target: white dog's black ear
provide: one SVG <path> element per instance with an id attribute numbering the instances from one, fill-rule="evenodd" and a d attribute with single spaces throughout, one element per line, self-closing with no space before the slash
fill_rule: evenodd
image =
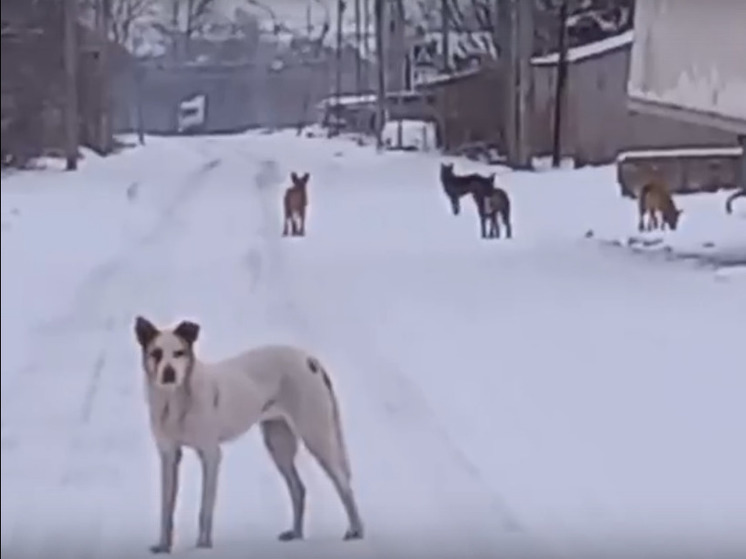
<path id="1" fill-rule="evenodd" d="M 197 323 L 190 321 L 181 321 L 176 327 L 173 332 L 176 335 L 182 339 L 190 345 L 194 344 L 199 335 L 200 327 Z"/>
<path id="2" fill-rule="evenodd" d="M 134 328 L 136 337 L 138 341 L 143 348 L 147 347 L 159 334 L 158 328 L 148 320 L 141 316 L 137 316 L 135 320 L 135 326 Z"/>

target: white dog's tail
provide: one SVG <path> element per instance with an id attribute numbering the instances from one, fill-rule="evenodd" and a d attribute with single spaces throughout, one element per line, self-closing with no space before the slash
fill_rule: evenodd
<path id="1" fill-rule="evenodd" d="M 320 374 L 322 380 L 328 392 L 332 415 L 334 443 L 338 454 L 338 465 L 349 482 L 351 479 L 351 468 L 349 458 L 342 427 L 341 417 L 338 400 L 330 378 L 326 370 L 317 359 L 313 357 L 309 357 L 307 361 L 309 367 L 313 373 Z"/>
<path id="2" fill-rule="evenodd" d="M 352 476 L 348 453 L 343 432 L 338 402 L 335 393 L 331 388 L 331 384 L 329 382 L 333 417 L 335 431 L 335 435 L 337 439 L 337 444 L 340 454 L 340 464 L 343 469 L 345 475 L 349 481 Z"/>
<path id="3" fill-rule="evenodd" d="M 342 469 L 344 474 L 349 481 L 352 475 L 349 458 L 342 427 L 341 417 L 338 400 L 330 378 L 324 367 L 316 359 L 311 358 L 308 363 L 313 371 L 320 373 L 324 384 L 328 391 L 329 395 L 333 422 L 334 435 L 338 453 L 339 465 Z"/>

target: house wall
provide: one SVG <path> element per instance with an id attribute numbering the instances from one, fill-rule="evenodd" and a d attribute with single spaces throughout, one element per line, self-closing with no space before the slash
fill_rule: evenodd
<path id="1" fill-rule="evenodd" d="M 661 115 L 685 121 L 717 127 L 740 134 L 746 134 L 746 62 L 746 3 L 737 0 L 637 0 L 634 26 L 638 31 L 632 54 L 628 87 L 631 102 L 642 112 Z"/>
<path id="2" fill-rule="evenodd" d="M 470 72 L 447 79 L 423 85 L 420 90 L 434 94 L 433 118 L 436 122 L 439 145 L 444 151 L 452 151 L 466 144 L 479 143 L 495 144 L 501 152 L 504 147 L 504 137 L 501 114 L 503 88 L 499 68 L 492 66 L 487 66 L 476 72 Z"/>
<path id="3" fill-rule="evenodd" d="M 663 117 L 633 113 L 628 109 L 626 88 L 631 53 L 630 44 L 569 63 L 562 133 L 563 156 L 574 157 L 579 163 L 596 164 L 612 162 L 620 151 L 631 149 L 732 146 L 736 145 L 736 135 L 714 128 L 687 123 Z M 534 64 L 532 68 L 534 84 L 532 99 L 532 120 L 531 127 L 533 150 L 536 155 L 552 153 L 552 120 L 556 81 L 556 64 Z"/>

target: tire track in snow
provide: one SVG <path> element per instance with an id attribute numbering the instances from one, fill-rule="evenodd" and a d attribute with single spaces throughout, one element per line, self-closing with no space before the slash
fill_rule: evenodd
<path id="1" fill-rule="evenodd" d="M 282 255 L 282 241 L 291 242 L 295 239 L 281 237 L 280 203 L 282 194 L 282 180 L 281 167 L 276 160 L 263 160 L 254 182 L 261 208 L 262 219 L 258 232 L 262 240 L 265 275 L 265 284 L 269 291 L 266 309 L 266 318 L 270 324 L 278 320 L 303 327 L 304 332 L 308 330 L 308 323 L 293 300 Z M 395 557 L 370 534 L 370 525 L 365 540 L 353 542 L 335 542 L 331 548 L 324 546 L 319 552 L 330 559 L 341 557 L 348 559 L 368 557 Z M 361 512 L 365 520 L 365 511 Z M 288 557 L 296 556 L 288 553 Z"/>
<path id="2" fill-rule="evenodd" d="M 125 269 L 130 259 L 137 257 L 137 251 L 150 245 L 175 226 L 177 213 L 185 207 L 199 192 L 209 174 L 221 164 L 221 158 L 211 158 L 185 179 L 181 187 L 177 189 L 174 195 L 159 211 L 159 216 L 152 228 L 134 239 L 126 248 L 92 270 L 79 289 L 71 309 L 64 315 L 41 325 L 36 333 L 42 335 L 56 335 L 61 331 L 67 330 L 74 323 L 76 318 L 91 315 L 97 296 L 111 280 Z"/>
<path id="3" fill-rule="evenodd" d="M 87 323 L 85 319 L 96 315 L 99 297 L 109 282 L 126 267 L 128 260 L 137 255 L 138 250 L 152 243 L 173 225 L 176 214 L 196 195 L 206 176 L 220 164 L 220 159 L 212 158 L 193 173 L 189 175 L 173 197 L 161 210 L 159 218 L 151 229 L 138 237 L 123 250 L 93 269 L 78 289 L 74 301 L 68 311 L 39 325 L 30 332 L 37 339 L 53 340 L 61 334 L 65 334 L 75 329 L 99 330 L 103 324 L 105 329 L 112 329 L 105 325 L 114 318 L 109 316 L 101 320 L 94 319 Z M 2 397 L 2 406 L 8 410 L 18 398 L 9 396 L 15 395 L 15 385 L 26 383 L 27 375 L 40 374 L 46 363 L 46 355 L 41 355 L 41 362 L 33 359 L 24 367 L 25 374 L 15 374 L 3 382 L 11 387 L 5 390 Z"/>
<path id="4" fill-rule="evenodd" d="M 153 227 L 137 238 L 124 249 L 93 269 L 79 287 L 69 310 L 38 325 L 29 333 L 36 339 L 50 340 L 75 328 L 97 330 L 112 317 L 86 323 L 85 318 L 95 316 L 98 299 L 108 283 L 125 267 L 127 262 L 138 250 L 151 243 L 169 227 L 174 225 L 175 215 L 196 195 L 206 176 L 220 164 L 221 159 L 212 157 L 184 179 L 182 185 L 160 211 L 160 216 Z M 0 398 L 4 410 L 10 410 L 19 400 L 16 396 L 17 387 L 28 382 L 28 377 L 42 375 L 46 362 L 46 356 L 42 354 L 38 360 L 33 358 L 19 371 L 13 375 L 3 371 L 4 390 Z M 199 155 L 205 158 L 208 154 L 202 150 Z"/>
<path id="5" fill-rule="evenodd" d="M 322 347 L 338 348 L 344 344 L 343 352 L 350 363 L 366 364 L 359 372 L 370 392 L 375 394 L 377 412 L 389 422 L 386 428 L 396 441 L 386 448 L 399 450 L 395 455 L 411 453 L 410 461 L 415 462 L 423 458 L 416 455 L 418 446 L 424 444 L 443 466 L 445 473 L 439 481 L 446 485 L 454 482 L 453 475 L 461 480 L 455 482 L 459 487 L 468 486 L 479 494 L 480 509 L 494 519 L 495 526 L 504 534 L 527 534 L 527 530 L 509 507 L 502 496 L 495 492 L 483 478 L 479 469 L 452 438 L 448 430 L 441 425 L 422 393 L 395 364 L 391 363 L 373 343 L 369 330 L 353 317 L 344 317 L 343 309 L 335 308 L 334 314 L 340 327 L 355 324 L 355 332 L 336 339 L 320 323 L 317 313 L 300 304 L 297 292 L 290 279 L 296 276 L 290 272 L 279 234 L 278 214 L 275 207 L 280 194 L 277 188 L 267 188 L 280 185 L 278 179 L 271 185 L 256 181 L 263 210 L 266 256 L 269 261 L 275 299 L 268 307 L 269 320 L 275 317 L 302 331 L 308 339 L 318 341 Z M 369 525 L 370 536 L 366 542 L 367 550 L 374 556 L 395 556 L 396 551 L 376 538 L 383 534 L 375 534 L 375 525 Z M 494 551 L 494 540 L 475 528 L 473 536 L 481 542 L 473 541 L 474 546 L 487 554 Z M 532 541 L 531 550 L 522 549 L 518 554 L 526 553 L 526 557 L 533 557 L 539 542 Z M 440 503 L 445 515 L 450 515 L 455 507 Z M 269 162 L 275 169 L 279 169 L 277 162 Z M 481 528 L 489 523 L 479 522 Z M 550 557 L 543 549 L 543 556 Z"/>
<path id="6" fill-rule="evenodd" d="M 86 440 L 91 436 L 87 432 L 92 426 L 92 418 L 111 350 L 115 341 L 117 319 L 112 315 L 101 316 L 101 299 L 108 285 L 125 271 L 130 260 L 136 258 L 139 250 L 155 243 L 174 228 L 179 212 L 188 205 L 206 183 L 207 175 L 221 164 L 221 159 L 213 157 L 186 178 L 170 200 L 161 208 L 154 226 L 136 239 L 126 248 L 92 270 L 83 282 L 69 311 L 39 326 L 32 333 L 39 342 L 34 346 L 38 356 L 24 368 L 28 374 L 14 376 L 11 388 L 4 391 L 2 405 L 8 416 L 24 425 L 40 410 L 48 411 L 39 399 L 40 390 L 52 390 L 46 401 L 65 407 L 63 400 L 78 402 L 79 412 L 75 418 L 62 411 L 69 420 L 55 426 L 64 436 L 62 441 L 55 437 L 55 447 L 47 449 L 44 479 L 53 483 L 51 472 L 57 472 L 57 487 L 48 489 L 71 498 L 103 475 L 106 482 L 117 483 L 113 473 L 98 470 L 86 463 Z M 39 534 L 37 529 L 20 536 L 13 531 L 3 535 L 3 549 L 13 550 L 16 557 L 69 556 L 83 559 L 100 555 L 106 515 L 99 513 L 104 495 L 89 494 L 82 511 L 73 518 L 56 519 L 52 524 L 52 533 Z M 49 356 L 64 356 L 68 345 L 82 344 L 84 349 L 96 352 L 95 358 L 85 380 L 80 399 L 71 395 L 61 398 L 68 391 L 54 391 L 54 383 L 45 388 L 45 367 L 49 367 Z M 40 488 L 41 495 L 29 496 L 29 510 L 36 512 L 46 499 L 44 488 Z M 83 542 L 70 542 L 70 521 L 76 523 L 72 531 L 88 535 Z M 7 436 L 4 424 L 3 436 L 24 445 L 17 437 Z M 46 375 L 58 375 L 59 371 L 47 371 Z M 29 408 L 27 403 L 35 400 L 37 404 Z M 61 549 L 63 542 L 68 548 Z"/>

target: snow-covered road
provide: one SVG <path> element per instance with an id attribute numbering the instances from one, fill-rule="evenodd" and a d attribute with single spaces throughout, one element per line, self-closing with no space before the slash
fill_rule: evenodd
<path id="1" fill-rule="evenodd" d="M 152 140 L 148 146 L 108 160 L 90 160 L 78 174 L 29 173 L 4 181 L 2 195 L 2 550 L 16 557 L 145 557 L 157 527 L 157 463 L 148 432 L 132 319 L 139 312 L 165 324 L 188 316 L 203 324 L 202 355 L 210 360 L 265 341 L 295 341 L 321 354 L 336 379 L 353 463 L 354 481 L 370 536 L 364 542 L 340 543 L 345 519 L 330 486 L 308 458 L 301 459 L 309 490 L 308 540 L 285 545 L 273 541 L 290 517 L 286 493 L 256 434 L 228 448 L 216 516 L 215 557 L 423 557 L 449 553 L 466 557 L 704 557 L 746 551 L 746 378 L 743 373 L 743 333 L 746 329 L 746 282 L 682 264 L 639 258 L 582 239 L 590 209 L 605 223 L 635 218 L 617 196 L 610 169 L 504 177 L 517 206 L 514 242 L 479 242 L 471 215 L 452 218 L 437 183 L 437 158 L 414 154 L 379 155 L 352 145 L 280 135 Z M 280 239 L 279 202 L 289 171 L 311 171 L 309 235 L 306 239 Z M 187 460 L 177 527 L 177 553 L 189 552 L 195 537 L 199 479 L 196 460 Z"/>

